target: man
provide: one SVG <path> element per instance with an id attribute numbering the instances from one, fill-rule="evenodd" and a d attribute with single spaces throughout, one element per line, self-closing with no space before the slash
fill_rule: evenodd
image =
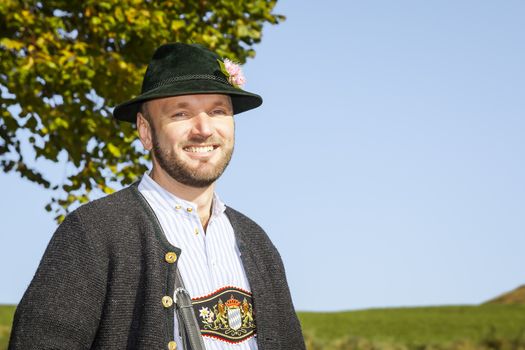
<path id="1" fill-rule="evenodd" d="M 291 300 L 282 263 L 278 253 L 262 229 L 246 216 L 226 206 L 215 193 L 215 182 L 227 166 L 234 147 L 234 115 L 260 106 L 262 97 L 240 89 L 243 77 L 239 67 L 200 46 L 176 43 L 161 46 L 155 53 L 145 74 L 141 95 L 116 107 L 113 114 L 119 121 L 136 122 L 140 139 L 144 147 L 151 152 L 153 167 L 138 183 L 107 197 L 92 202 L 71 213 L 59 227 L 51 240 L 33 280 L 16 310 L 9 349 L 177 349 L 203 346 L 207 349 L 305 349 L 302 334 Z"/>

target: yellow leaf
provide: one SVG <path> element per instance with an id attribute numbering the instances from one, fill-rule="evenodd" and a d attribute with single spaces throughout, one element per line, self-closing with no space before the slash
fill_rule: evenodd
<path id="1" fill-rule="evenodd" d="M 135 9 L 131 8 L 125 11 L 125 15 L 127 19 L 128 22 L 130 23 L 134 22 L 135 19 L 137 15 L 137 11 Z"/>
<path id="2" fill-rule="evenodd" d="M 117 157 L 121 157 L 121 153 L 119 148 L 110 143 L 108 143 L 107 146 L 108 150 L 113 156 Z"/>
<path id="3" fill-rule="evenodd" d="M 109 187 L 102 183 L 99 183 L 98 186 L 104 193 L 109 194 L 113 193 L 116 191 L 113 188 Z"/>
<path id="4" fill-rule="evenodd" d="M 58 118 L 55 119 L 55 124 L 58 126 L 60 126 L 66 129 L 69 128 L 69 122 L 67 120 L 58 117 Z"/>
<path id="5" fill-rule="evenodd" d="M 21 67 L 21 69 L 26 70 L 28 70 L 32 68 L 34 64 L 34 61 L 32 57 L 29 57 L 27 63 Z"/>
<path id="6" fill-rule="evenodd" d="M 50 61 L 46 61 L 45 63 L 48 67 L 52 69 L 56 69 L 58 68 L 56 64 L 54 62 Z"/>
<path id="7" fill-rule="evenodd" d="M 4 46 L 5 47 L 10 50 L 19 50 L 23 48 L 24 47 L 24 43 L 14 40 L 7 38 L 2 38 L 0 41 L 0 45 Z"/>
<path id="8" fill-rule="evenodd" d="M 171 24 L 171 29 L 174 31 L 176 31 L 185 26 L 185 24 L 186 24 L 184 20 L 173 20 Z"/>
<path id="9" fill-rule="evenodd" d="M 109 187 L 106 187 L 103 189 L 104 193 L 109 194 L 111 194 L 115 192 L 115 190 Z"/>
<path id="10" fill-rule="evenodd" d="M 82 64 L 84 65 L 88 63 L 89 61 L 90 60 L 86 57 L 77 57 L 77 61 Z"/>
<path id="11" fill-rule="evenodd" d="M 125 20 L 124 14 L 120 6 L 115 9 L 115 18 L 120 22 L 124 22 Z"/>
<path id="12" fill-rule="evenodd" d="M 87 44 L 84 42 L 76 42 L 74 45 L 74 49 L 80 51 L 81 53 L 85 53 L 86 51 Z"/>

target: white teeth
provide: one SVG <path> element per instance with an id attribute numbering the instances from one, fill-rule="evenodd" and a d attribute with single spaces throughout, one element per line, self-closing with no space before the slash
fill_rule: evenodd
<path id="1" fill-rule="evenodd" d="M 193 146 L 189 147 L 186 147 L 185 150 L 190 152 L 197 153 L 202 153 L 209 152 L 213 151 L 214 147 L 212 146 L 208 146 L 198 147 Z"/>

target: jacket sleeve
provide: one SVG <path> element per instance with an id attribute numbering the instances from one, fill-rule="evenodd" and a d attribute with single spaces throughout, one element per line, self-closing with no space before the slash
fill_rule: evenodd
<path id="1" fill-rule="evenodd" d="M 26 349 L 89 349 L 96 334 L 104 303 L 106 288 L 107 263 L 103 257 L 103 250 L 84 229 L 77 212 L 72 212 L 56 230 L 46 250 L 35 275 L 16 310 L 9 345 L 9 350 Z"/>

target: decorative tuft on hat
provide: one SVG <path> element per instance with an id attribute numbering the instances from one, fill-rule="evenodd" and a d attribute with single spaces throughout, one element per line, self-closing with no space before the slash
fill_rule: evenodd
<path id="1" fill-rule="evenodd" d="M 242 88 L 246 81 L 240 65 L 228 59 L 222 60 L 218 59 L 219 64 L 223 73 L 227 78 L 229 83 L 233 85 L 234 87 L 238 88 Z"/>

